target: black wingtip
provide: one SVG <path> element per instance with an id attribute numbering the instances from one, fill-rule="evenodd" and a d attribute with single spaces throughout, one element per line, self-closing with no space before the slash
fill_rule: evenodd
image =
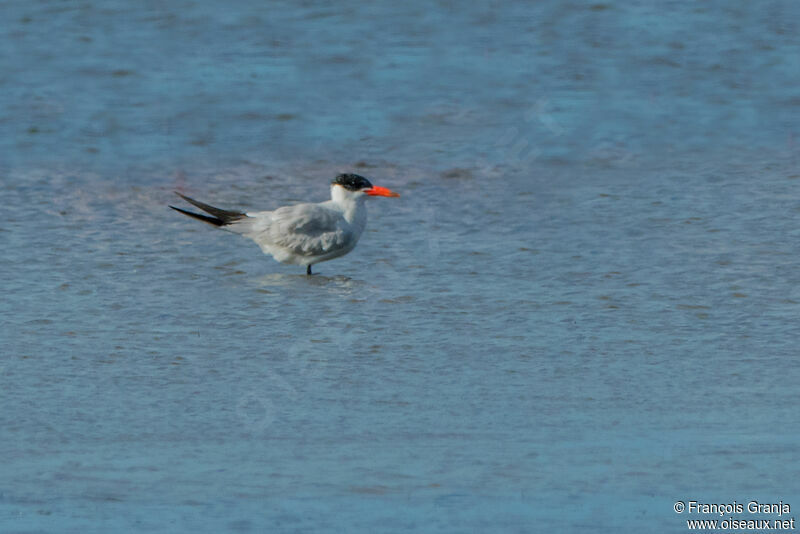
<path id="1" fill-rule="evenodd" d="M 226 223 L 220 219 L 192 212 L 170 205 L 169 207 L 172 209 L 191 217 L 202 221 L 215 226 L 222 226 Z"/>
<path id="2" fill-rule="evenodd" d="M 221 221 L 220 225 L 229 224 L 247 217 L 245 213 L 236 211 L 224 210 L 201 202 L 175 191 L 176 194 L 189 203 L 213 216 L 214 219 Z M 184 213 L 190 213 L 180 209 L 174 208 Z"/>

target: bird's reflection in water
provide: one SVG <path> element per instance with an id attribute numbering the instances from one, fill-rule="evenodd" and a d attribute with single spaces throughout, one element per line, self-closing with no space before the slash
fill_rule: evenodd
<path id="1" fill-rule="evenodd" d="M 342 275 L 336 275 L 328 276 L 321 274 L 315 274 L 310 276 L 303 274 L 270 273 L 266 275 L 260 276 L 253 279 L 254 283 L 261 288 L 280 287 L 325 287 L 333 289 L 349 290 L 366 285 L 364 281 L 355 279 Z"/>

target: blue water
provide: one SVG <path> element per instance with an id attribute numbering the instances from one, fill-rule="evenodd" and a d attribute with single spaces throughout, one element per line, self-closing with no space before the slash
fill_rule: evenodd
<path id="1" fill-rule="evenodd" d="M 441 3 L 147 2 L 5 2 L 0 19 L 0 251 L 0 531 L 4 533 L 83 532 L 686 532 L 686 518 L 714 518 L 673 512 L 674 502 L 787 502 L 800 510 L 799 416 L 800 185 L 800 8 L 793 2 L 635 2 Z M 327 197 L 329 180 L 341 171 L 357 172 L 402 194 L 400 199 L 373 199 L 367 231 L 352 254 L 316 267 L 317 276 L 274 262 L 250 242 L 180 216 L 167 208 L 177 190 L 224 208 L 254 210 Z"/>

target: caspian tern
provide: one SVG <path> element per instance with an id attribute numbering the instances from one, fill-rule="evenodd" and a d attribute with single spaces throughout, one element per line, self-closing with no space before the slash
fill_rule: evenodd
<path id="1" fill-rule="evenodd" d="M 312 265 L 345 255 L 355 247 L 366 225 L 367 217 L 365 202 L 368 196 L 397 197 L 401 195 L 383 187 L 374 186 L 364 177 L 354 174 L 339 174 L 331 184 L 331 200 L 319 203 L 306 203 L 282 207 L 275 210 L 249 213 L 224 210 L 203 203 L 176 192 L 180 197 L 210 215 L 201 214 L 170 206 L 175 210 L 202 221 L 242 235 L 255 241 L 264 253 L 283 263 L 307 266 L 306 275 L 312 275 Z"/>

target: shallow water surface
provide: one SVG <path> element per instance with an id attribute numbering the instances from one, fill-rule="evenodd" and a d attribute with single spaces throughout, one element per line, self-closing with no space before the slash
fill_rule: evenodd
<path id="1" fill-rule="evenodd" d="M 421 3 L 387 6 L 234 3 L 224 10 L 208 2 L 137 6 L 124 2 L 72 4 L 12 1 L 1 25 L 6 67 L 0 81 L 0 191 L 5 213 L 0 228 L 0 398 L 1 402 L 0 528 L 4 532 L 466 532 L 684 532 L 686 516 L 673 512 L 675 500 L 787 502 L 798 506 L 798 303 L 798 47 L 795 4 L 678 3 L 668 13 L 647 2 L 500 4 L 484 7 Z M 315 275 L 273 262 L 251 242 L 174 213 L 175 190 L 224 208 L 254 210 L 328 197 L 328 182 L 340 171 L 358 172 L 403 194 L 399 199 L 371 199 L 368 229 L 351 255 L 315 266 Z"/>

